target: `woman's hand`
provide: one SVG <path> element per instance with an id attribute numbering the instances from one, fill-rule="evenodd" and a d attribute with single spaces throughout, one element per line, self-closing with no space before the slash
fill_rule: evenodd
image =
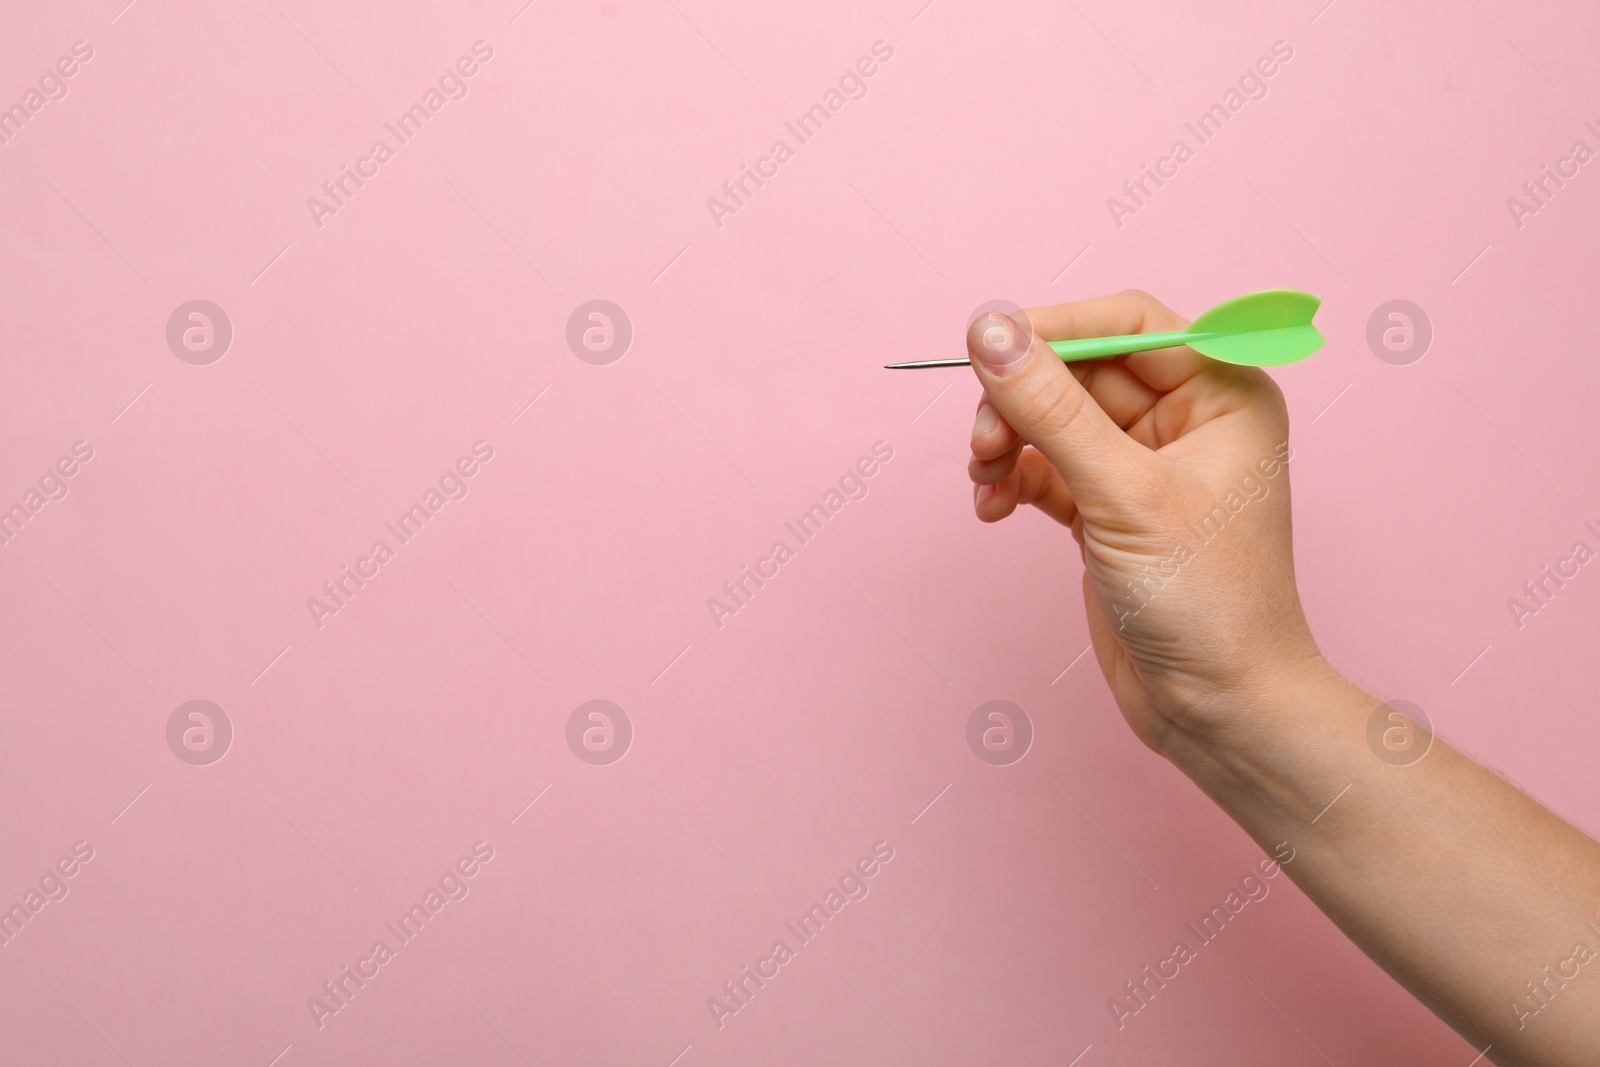
<path id="1" fill-rule="evenodd" d="M 1084 594 L 1094 651 L 1124 715 L 1144 743 L 1167 753 L 1173 728 L 1200 735 L 1226 726 L 1266 688 L 1311 673 L 1331 674 L 1310 638 L 1294 581 L 1290 528 L 1288 417 L 1281 393 L 1264 371 L 1216 363 L 1182 346 L 1105 360 L 1064 363 L 1044 342 L 1081 337 L 1183 330 L 1188 322 L 1145 293 L 1133 292 L 975 320 L 966 340 L 983 392 L 971 438 L 976 513 L 986 523 L 1005 519 L 1020 504 L 1031 504 L 1071 529 L 1085 559 Z"/>
<path id="2" fill-rule="evenodd" d="M 1085 597 L 1094 649 L 1122 711 L 1142 740 L 1182 769 L 1269 852 L 1294 857 L 1283 869 L 1368 954 L 1497 1064 L 1570 1067 L 1600 1063 L 1600 976 L 1572 979 L 1578 959 L 1594 960 L 1600 910 L 1600 845 L 1436 737 L 1399 759 L 1375 746 L 1371 724 L 1392 722 L 1392 710 L 1340 677 L 1315 650 L 1299 602 L 1292 568 L 1286 407 L 1276 386 L 1263 372 L 1214 363 L 1183 347 L 1068 365 L 1052 352 L 1044 339 L 1179 330 L 1185 321 L 1143 293 L 1131 293 L 975 321 L 967 341 L 984 394 L 972 436 L 976 510 L 984 521 L 999 521 L 1027 502 L 1071 527 L 1083 553 Z M 1113 1009 L 1119 1024 L 1145 1006 L 1129 1003 Z"/>

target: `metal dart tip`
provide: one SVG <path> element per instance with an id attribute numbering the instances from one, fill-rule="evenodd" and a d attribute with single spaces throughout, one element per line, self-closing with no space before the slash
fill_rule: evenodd
<path id="1" fill-rule="evenodd" d="M 953 367 L 970 365 L 970 359 L 940 359 L 934 360 L 912 361 L 885 365 L 883 369 L 923 369 Z"/>

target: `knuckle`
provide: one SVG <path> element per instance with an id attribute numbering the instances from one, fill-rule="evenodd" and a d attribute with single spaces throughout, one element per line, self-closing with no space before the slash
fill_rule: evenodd
<path id="1" fill-rule="evenodd" d="M 1158 331 L 1181 328 L 1188 323 L 1151 293 L 1141 289 L 1130 288 L 1118 295 L 1135 307 L 1139 313 L 1139 326 L 1135 332 Z"/>
<path id="2" fill-rule="evenodd" d="M 1005 456 L 994 460 L 984 460 L 974 457 L 969 460 L 968 470 L 969 478 L 976 484 L 990 484 L 1000 481 L 1010 473 L 1011 464 Z"/>
<path id="3" fill-rule="evenodd" d="M 1288 419 L 1288 407 L 1285 395 L 1279 383 L 1267 372 L 1259 368 L 1239 368 L 1243 372 L 1249 388 L 1260 400 L 1264 413 L 1269 414 L 1273 423 L 1283 422 L 1286 426 Z"/>
<path id="4" fill-rule="evenodd" d="M 1064 375 L 1062 380 L 1036 393 L 1030 399 L 1027 406 L 1027 422 L 1046 438 L 1063 436 L 1070 432 L 1082 415 L 1087 395 L 1075 379 Z"/>
<path id="5" fill-rule="evenodd" d="M 1279 383 L 1266 371 L 1257 369 L 1263 381 L 1263 389 L 1271 400 L 1276 408 L 1286 411 L 1287 407 L 1285 395 Z"/>

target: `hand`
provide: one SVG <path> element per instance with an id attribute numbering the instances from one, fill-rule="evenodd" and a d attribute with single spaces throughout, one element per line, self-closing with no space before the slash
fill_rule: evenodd
<path id="1" fill-rule="evenodd" d="M 1499 1064 L 1600 1064 L 1600 983 L 1569 977 L 1579 958 L 1594 961 L 1592 916 L 1600 913 L 1600 845 L 1437 737 L 1410 762 L 1392 763 L 1374 747 L 1370 723 L 1390 710 L 1339 676 L 1314 648 L 1299 601 L 1292 567 L 1286 410 L 1280 392 L 1264 372 L 1212 362 L 1184 347 L 1066 365 L 1041 339 L 1180 330 L 1186 322 L 1144 293 L 1131 293 L 978 320 L 968 331 L 968 348 L 985 394 L 971 438 L 978 517 L 998 522 L 1026 502 L 1070 526 L 1083 554 L 1085 602 L 1096 655 L 1123 713 L 1140 738 L 1183 770 L 1268 852 L 1289 848 L 1289 877 L 1372 958 Z M 1554 965 L 1568 976 L 1564 990 L 1523 996 Z"/>
<path id="2" fill-rule="evenodd" d="M 1195 735 L 1230 725 L 1265 692 L 1309 673 L 1331 673 L 1310 638 L 1294 579 L 1290 530 L 1288 418 L 1282 394 L 1264 371 L 1214 362 L 1183 346 L 1112 359 L 1064 363 L 1046 340 L 1180 330 L 1189 323 L 1147 294 L 1133 292 L 977 320 L 968 331 L 968 350 L 983 391 L 971 439 L 975 510 L 983 522 L 1002 521 L 1020 504 L 1030 504 L 1071 528 L 1084 560 L 1084 597 L 1095 654 L 1124 716 L 1144 743 L 1168 755 L 1174 729 Z"/>

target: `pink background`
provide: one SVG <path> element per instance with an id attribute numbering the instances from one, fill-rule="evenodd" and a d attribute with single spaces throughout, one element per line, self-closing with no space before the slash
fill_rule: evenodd
<path id="1" fill-rule="evenodd" d="M 1085 647 L 1076 551 L 1034 513 L 988 528 L 972 518 L 964 463 L 976 385 L 967 372 L 886 373 L 884 361 L 958 354 L 967 313 L 987 299 L 1048 303 L 1139 286 L 1191 316 L 1226 296 L 1283 285 L 1321 294 L 1326 349 L 1278 375 L 1293 407 L 1299 572 L 1318 639 L 1340 666 L 1384 697 L 1416 701 L 1442 732 L 1590 831 L 1598 829 L 1592 672 L 1600 577 L 1585 570 L 1519 631 L 1505 602 L 1600 519 L 1592 358 L 1579 346 L 1592 305 L 1600 179 L 1587 166 L 1519 229 L 1505 202 L 1600 120 L 1592 8 L 1576 3 L 1119 3 L 738 5 L 721 0 L 344 5 L 101 0 L 0 11 L 0 106 L 15 103 L 80 39 L 94 55 L 1 151 L 0 505 L 11 507 L 80 439 L 95 455 L 0 552 L 5 742 L 0 748 L 0 904 L 15 904 L 79 840 L 95 855 L 0 952 L 0 1022 L 7 1064 L 849 1064 L 1467 1064 L 1475 1054 L 1356 951 L 1283 877 L 1121 1031 L 1106 1004 L 1249 871 L 1263 853 L 1121 723 Z M 427 528 L 319 630 L 305 603 L 481 439 L 495 454 Z M 879 840 L 895 850 L 869 887 L 719 1030 L 706 1005 Z M 894 452 L 855 500 L 719 630 L 705 605 L 880 439 Z M 307 1004 L 479 840 L 495 849 L 469 888 L 319 1029 Z M 1254 100 L 1120 228 L 1105 204 L 1280 39 L 1294 51 Z M 480 39 L 494 57 L 320 229 L 305 204 Z M 993 698 L 1025 708 L 1037 737 L 1020 763 L 990 767 L 966 747 L 967 716 Z M 635 730 L 626 759 L 592 767 L 567 748 L 567 717 L 591 698 L 621 705 Z M 594 297 L 625 308 L 635 339 L 620 362 L 591 366 L 567 349 L 568 315 Z M 224 760 L 192 767 L 167 748 L 167 718 L 193 698 L 220 705 L 235 730 Z M 221 361 L 195 367 L 167 349 L 168 315 L 197 297 L 224 308 L 235 336 Z M 1368 350 L 1367 317 L 1393 298 L 1421 305 L 1436 335 L 1422 360 L 1396 367 Z M 880 39 L 894 55 L 807 145 L 784 130 Z M 705 202 L 781 137 L 796 155 L 719 229 Z"/>

